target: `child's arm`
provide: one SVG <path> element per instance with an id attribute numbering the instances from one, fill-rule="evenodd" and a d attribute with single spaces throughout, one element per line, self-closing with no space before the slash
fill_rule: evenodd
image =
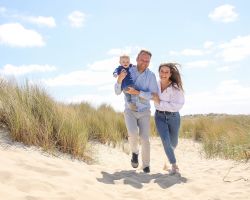
<path id="1" fill-rule="evenodd" d="M 113 73 L 113 75 L 116 79 L 118 75 L 118 68 L 116 68 Z"/>
<path id="2" fill-rule="evenodd" d="M 120 65 L 119 67 L 118 67 L 114 70 L 113 75 L 116 79 L 117 77 L 121 72 L 121 68 L 122 69 Z"/>

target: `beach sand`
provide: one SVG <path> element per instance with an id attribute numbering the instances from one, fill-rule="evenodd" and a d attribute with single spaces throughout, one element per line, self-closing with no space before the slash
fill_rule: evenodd
<path id="1" fill-rule="evenodd" d="M 113 148 L 106 145 L 94 144 L 92 149 L 95 160 L 94 164 L 87 164 L 84 162 L 71 159 L 66 155 L 57 156 L 57 157 L 45 153 L 38 148 L 32 147 L 27 147 L 19 143 L 15 143 L 11 142 L 6 132 L 0 130 L 0 200 L 77 200 L 100 199 L 105 200 L 109 199 L 116 200 L 164 200 L 168 199 L 181 200 L 246 200 L 250 198 L 250 163 L 238 162 L 229 160 L 217 159 L 206 159 L 201 150 L 200 144 L 194 142 L 186 139 L 180 139 L 179 144 L 176 150 L 176 154 L 181 174 L 181 176 L 173 175 L 169 175 L 167 170 L 163 169 L 165 162 L 169 166 L 164 154 L 161 142 L 158 138 L 151 138 L 151 172 L 148 174 L 143 173 L 141 167 L 137 169 L 133 169 L 130 164 L 130 155 L 128 155 L 128 148 L 125 144 L 125 151 L 120 148 Z"/>

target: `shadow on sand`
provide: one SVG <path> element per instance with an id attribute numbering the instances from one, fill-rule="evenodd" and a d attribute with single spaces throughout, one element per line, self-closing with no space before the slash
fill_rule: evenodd
<path id="1" fill-rule="evenodd" d="M 142 172 L 138 173 L 134 170 L 121 170 L 123 171 L 116 172 L 112 174 L 104 171 L 101 172 L 103 176 L 102 178 L 97 178 L 98 181 L 107 184 L 115 184 L 116 179 L 117 180 L 122 180 L 123 178 L 123 184 L 128 184 L 135 188 L 140 189 L 143 187 L 143 184 L 148 183 L 154 180 L 154 183 L 157 183 L 161 188 L 165 189 L 175 184 L 186 183 L 188 179 L 179 175 L 173 175 L 157 173 L 158 174 L 147 174 Z"/>

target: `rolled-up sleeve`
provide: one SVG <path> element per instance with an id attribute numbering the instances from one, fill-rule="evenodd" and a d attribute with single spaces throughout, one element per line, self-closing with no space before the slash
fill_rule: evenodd
<path id="1" fill-rule="evenodd" d="M 158 93 L 158 88 L 156 79 L 155 74 L 151 73 L 151 75 L 149 83 L 149 90 L 147 91 L 146 92 L 141 90 L 139 96 L 140 97 L 148 100 L 152 99 L 152 93 Z"/>
<path id="2" fill-rule="evenodd" d="M 139 96 L 141 98 L 149 100 L 151 99 L 151 92 L 148 92 L 140 91 Z"/>
<path id="3" fill-rule="evenodd" d="M 114 86 L 115 93 L 116 95 L 120 95 L 122 91 L 121 88 L 121 84 L 120 84 L 116 82 Z"/>

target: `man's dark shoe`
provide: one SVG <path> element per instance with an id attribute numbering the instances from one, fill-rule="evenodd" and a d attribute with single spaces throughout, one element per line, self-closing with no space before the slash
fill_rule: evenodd
<path id="1" fill-rule="evenodd" d="M 132 155 L 131 164 L 133 168 L 137 168 L 139 164 L 138 161 L 138 154 L 134 153 L 132 153 Z"/>
<path id="2" fill-rule="evenodd" d="M 148 167 L 144 167 L 146 168 L 143 168 L 144 173 L 149 173 L 150 172 L 150 168 Z"/>

